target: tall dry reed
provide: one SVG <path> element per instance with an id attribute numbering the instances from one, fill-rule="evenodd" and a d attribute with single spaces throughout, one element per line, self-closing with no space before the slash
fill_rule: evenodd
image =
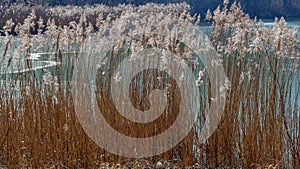
<path id="1" fill-rule="evenodd" d="M 100 63 L 97 96 L 107 121 L 114 125 L 118 131 L 136 137 L 146 137 L 159 133 L 172 124 L 175 117 L 168 115 L 156 122 L 157 128 L 129 123 L 122 123 L 122 117 L 118 115 L 116 110 L 111 110 L 110 93 L 103 89 L 104 81 L 101 69 L 113 70 L 118 63 L 127 55 L 132 54 L 136 50 L 152 47 L 167 48 L 185 59 L 189 56 L 186 50 L 175 40 L 179 34 L 175 36 L 170 27 L 175 24 L 180 25 L 187 23 L 198 24 L 199 20 L 188 13 L 189 7 L 185 4 L 174 4 L 164 5 L 148 4 L 143 6 L 135 7 L 129 5 L 111 8 L 103 6 L 111 14 L 94 16 L 93 8 L 88 8 L 79 13 L 73 14 L 71 9 L 64 17 L 77 16 L 79 20 L 68 23 L 59 22 L 55 19 L 44 20 L 32 12 L 20 23 L 16 23 L 9 19 L 3 28 L 4 37 L 5 41 L 0 43 L 1 55 L 1 70 L 10 71 L 12 65 L 24 64 L 27 69 L 32 68 L 35 64 L 30 53 L 41 52 L 47 52 L 47 61 L 54 61 L 60 63 L 54 67 L 23 73 L 1 74 L 0 125 L 0 164 L 11 168 L 25 167 L 34 168 L 38 167 L 95 168 L 128 164 L 131 168 L 145 163 L 151 166 L 155 162 L 165 160 L 183 167 L 195 164 L 200 167 L 218 167 L 253 168 L 275 166 L 279 168 L 296 168 L 300 166 L 299 141 L 300 128 L 299 119 L 299 39 L 296 28 L 287 27 L 284 18 L 276 19 L 272 27 L 264 26 L 263 22 L 252 19 L 244 13 L 239 5 L 234 3 L 230 8 L 225 0 L 222 10 L 219 6 L 211 15 L 209 11 L 205 19 L 212 20 L 212 31 L 210 38 L 219 55 L 218 63 L 223 65 L 227 78 L 227 93 L 224 113 L 218 128 L 205 144 L 199 143 L 197 137 L 211 100 L 209 91 L 210 83 L 201 63 L 193 69 L 197 75 L 202 69 L 204 75 L 199 83 L 199 89 L 203 95 L 199 99 L 200 114 L 194 128 L 190 133 L 181 143 L 171 150 L 161 155 L 141 160 L 130 159 L 114 155 L 98 147 L 85 133 L 76 117 L 71 90 L 72 86 L 71 81 L 74 64 L 83 47 L 90 44 L 91 38 L 100 49 L 102 44 L 97 44 L 97 39 L 101 39 L 107 33 L 115 35 L 116 47 L 107 53 L 106 62 Z M 148 23 L 148 27 L 144 27 L 143 30 L 151 30 L 153 25 L 158 26 L 158 30 L 171 36 L 158 36 L 159 32 L 147 34 L 139 32 L 143 35 L 139 42 L 132 39 L 124 41 L 130 46 L 124 51 L 123 41 L 117 41 L 123 38 L 121 26 L 128 24 L 126 19 L 134 18 L 139 21 L 138 26 Z M 142 86 L 132 83 L 131 99 L 133 104 L 142 109 L 150 105 L 145 98 L 141 103 L 137 92 L 147 97 L 149 90 L 144 87 L 160 88 L 159 81 L 146 82 L 161 73 L 155 71 L 143 72 L 149 76 L 140 75 L 136 76 L 137 81 L 145 78 Z M 176 102 L 179 98 L 175 82 L 171 80 L 171 85 L 175 87 L 169 90 L 169 98 Z M 147 12 L 153 13 L 154 18 L 144 18 Z M 120 25 L 120 20 L 114 24 L 113 20 L 124 18 L 124 23 Z M 18 36 L 11 36 L 12 29 L 17 32 Z M 95 54 L 99 48 L 86 51 Z M 63 9 L 57 8 L 55 13 L 61 13 Z M 175 103 L 169 110 L 176 110 Z M 193 58 L 189 60 L 191 64 L 196 62 Z M 145 135 L 146 130 L 151 132 Z M 161 25 L 169 25 L 169 28 Z M 33 30 L 37 33 L 32 35 Z"/>

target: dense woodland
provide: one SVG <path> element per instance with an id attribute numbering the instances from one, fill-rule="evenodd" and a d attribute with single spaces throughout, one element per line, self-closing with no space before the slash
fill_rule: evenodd
<path id="1" fill-rule="evenodd" d="M 288 18 L 300 17 L 300 0 L 236 0 L 241 3 L 244 11 L 252 16 L 257 16 L 261 18 L 273 18 L 276 16 L 284 16 Z M 20 3 L 25 4 L 30 6 L 39 4 L 44 5 L 54 6 L 59 5 L 80 5 L 102 3 L 106 5 L 116 5 L 122 3 L 129 4 L 129 3 L 137 5 L 142 4 L 149 2 L 161 3 L 178 2 L 183 2 L 183 0 L 168 0 L 170 1 L 162 0 L 1 0 L 2 5 L 9 5 L 15 3 Z M 199 13 L 204 14 L 207 9 L 215 9 L 218 4 L 222 4 L 222 0 L 186 0 L 192 7 L 192 13 Z M 234 0 L 230 0 L 231 2 Z"/>

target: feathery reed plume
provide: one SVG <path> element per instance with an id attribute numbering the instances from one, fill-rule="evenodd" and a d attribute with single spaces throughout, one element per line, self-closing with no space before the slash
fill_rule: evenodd
<path id="1" fill-rule="evenodd" d="M 213 135 L 204 143 L 199 142 L 198 135 L 208 117 L 207 111 L 215 98 L 211 98 L 211 82 L 203 65 L 195 56 L 191 49 L 177 40 L 181 38 L 194 44 L 199 43 L 196 39 L 200 18 L 189 14 L 190 7 L 185 3 L 161 5 L 152 3 L 139 6 L 121 5 L 114 7 L 99 5 L 79 7 L 71 6 L 49 8 L 41 12 L 45 8 L 39 7 L 34 11 L 27 7 L 13 6 L 0 18 L 7 19 L 1 31 L 5 36 L 5 41 L 0 43 L 0 89 L 0 166 L 12 168 L 62 167 L 67 168 L 119 168 L 127 166 L 132 168 L 153 167 L 196 167 L 200 168 L 223 167 L 248 168 L 253 167 L 298 168 L 300 164 L 299 84 L 300 60 L 299 39 L 296 28 L 288 26 L 284 18 L 275 19 L 273 26 L 265 26 L 263 21 L 252 19 L 242 11 L 242 7 L 236 1 L 229 7 L 229 1 L 225 0 L 222 7 L 207 12 L 206 20 L 212 20 L 212 31 L 209 36 L 218 54 L 218 60 L 212 61 L 212 65 L 223 65 L 227 77 L 220 91 L 227 91 L 225 108 L 222 120 Z M 134 124 L 127 121 L 114 110 L 108 111 L 112 106 L 109 97 L 107 79 L 127 80 L 121 73 L 112 74 L 118 64 L 128 55 L 139 57 L 139 51 L 151 48 L 163 48 L 177 55 L 192 67 L 197 80 L 189 82 L 197 85 L 201 94 L 199 101 L 199 114 L 192 130 L 176 147 L 161 155 L 143 159 L 132 159 L 114 155 L 101 148 L 87 136 L 76 116 L 73 99 L 71 79 L 77 59 L 84 50 L 86 58 L 101 54 L 101 49 L 106 45 L 102 37 L 109 35 L 114 46 L 102 57 L 101 61 L 86 64 L 97 64 L 97 102 L 107 121 L 115 126 L 123 134 L 141 138 L 159 134 L 172 125 L 172 120 L 177 118 L 169 114 L 178 108 L 177 102 L 170 106 L 162 119 L 157 121 L 151 126 Z M 179 100 L 177 83 L 184 83 L 184 76 L 178 82 L 168 78 L 167 74 L 155 70 L 138 74 L 130 85 L 130 97 L 136 108 L 145 109 L 151 105 L 147 99 L 149 91 L 146 87 L 165 90 L 171 100 Z M 194 25 L 193 33 L 188 36 L 183 36 L 189 23 Z M 11 15 L 21 10 L 29 15 Z M 162 61 L 161 70 L 168 62 L 168 58 Z M 130 37 L 126 39 L 125 32 L 130 32 Z M 143 85 L 133 82 L 142 81 Z M 9 15 L 17 18 L 8 19 Z"/>

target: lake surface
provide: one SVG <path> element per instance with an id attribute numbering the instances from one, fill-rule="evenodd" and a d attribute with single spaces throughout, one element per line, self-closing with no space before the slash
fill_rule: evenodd
<path id="1" fill-rule="evenodd" d="M 297 27 L 298 29 L 298 37 L 300 37 L 300 17 L 299 19 L 287 20 L 287 26 Z M 201 23 L 200 24 L 200 28 L 203 33 L 209 34 L 211 31 L 211 25 L 212 24 L 203 22 Z M 274 24 L 274 20 L 268 19 L 264 20 L 262 21 L 264 21 L 264 25 L 268 26 L 272 26 Z"/>
<path id="2" fill-rule="evenodd" d="M 32 53 L 29 59 L 32 63 L 32 68 L 30 69 L 25 68 L 25 64 L 22 60 L 21 58 L 21 62 L 17 60 L 12 60 L 12 62 L 8 67 L 7 65 L 9 57 L 9 56 L 4 59 L 5 60 L 0 59 L 0 78 L 1 80 L 1 75 L 13 73 L 14 74 L 21 72 L 33 71 L 44 68 L 49 67 L 53 67 L 61 63 L 53 61 L 49 61 L 48 58 L 51 54 L 52 53 Z M 300 37 L 300 19 L 295 19 L 293 20 L 288 20 L 287 23 L 288 26 L 293 26 L 298 27 L 298 37 Z M 211 26 L 209 26 L 209 23 L 201 22 L 200 25 L 200 29 L 203 33 L 208 34 L 211 32 Z M 273 24 L 274 20 L 264 20 L 265 25 L 270 26 L 274 25 Z M 2 51 L 4 47 L 0 46 L 0 54 L 2 54 Z M 0 41 L 4 42 L 4 37 L 0 37 Z M 5 69 L 5 70 L 2 69 L 6 68 Z"/>
<path id="3" fill-rule="evenodd" d="M 35 73 L 36 78 L 42 80 L 43 69 L 47 68 L 48 69 L 55 69 L 56 67 L 57 66 L 62 64 L 63 68 L 64 62 L 62 63 L 58 62 L 56 58 L 55 58 L 50 61 L 49 58 L 50 57 L 56 54 L 54 53 L 32 53 L 29 58 L 31 69 L 27 68 L 26 63 L 24 57 L 19 60 L 12 60 L 9 65 L 9 58 L 10 54 L 4 59 L 0 59 L 0 85 L 2 89 L 6 87 L 3 86 L 7 86 L 7 81 L 8 81 L 15 78 L 13 77 L 17 77 L 20 73 L 29 73 L 34 71 Z M 297 90 L 297 86 L 299 86 L 298 82 L 300 81 L 299 76 L 300 78 L 299 72 L 296 72 L 295 75 L 292 86 L 293 87 L 293 91 L 296 92 Z M 300 38 L 300 19 L 298 20 L 292 20 L 287 22 L 289 27 L 290 26 L 294 26 L 298 27 L 298 35 Z M 200 29 L 201 27 L 202 32 L 207 33 L 211 32 L 211 27 L 204 23 L 202 23 Z M 267 21 L 266 20 L 265 25 L 269 25 L 271 26 L 273 25 L 273 21 Z M 2 56 L 2 52 L 1 50 L 5 47 L 1 46 L 0 51 L 0 56 Z M 3 43 L 4 38 L 5 37 L 0 37 L 0 39 Z M 296 101 L 300 106 L 300 100 L 293 100 Z M 297 63 L 300 64 L 299 62 L 299 58 L 295 58 L 298 59 Z M 69 75 L 71 74 L 69 71 Z"/>

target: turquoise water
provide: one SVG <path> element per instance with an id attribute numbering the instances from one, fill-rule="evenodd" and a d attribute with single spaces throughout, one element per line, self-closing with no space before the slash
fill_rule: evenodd
<path id="1" fill-rule="evenodd" d="M 8 74 L 17 74 L 21 72 L 27 72 L 49 67 L 54 67 L 61 63 L 54 61 L 56 60 L 49 61 L 48 57 L 52 54 L 50 53 L 32 53 L 29 59 L 31 63 L 32 68 L 26 68 L 26 65 L 24 59 L 14 60 L 14 58 L 9 66 L 8 65 L 10 55 L 9 53 L 7 57 L 3 59 L 2 57 L 0 60 L 0 79 L 3 79 L 3 75 Z M 298 37 L 300 37 L 300 19 L 297 19 L 293 20 L 287 21 L 287 25 L 289 26 L 298 27 Z M 209 26 L 209 23 L 202 22 L 200 25 L 200 29 L 203 33 L 208 34 L 211 32 L 211 26 Z M 0 37 L 1 42 L 3 43 L 0 43 L 0 52 L 1 56 L 3 52 L 2 51 L 4 47 L 3 45 L 2 47 L 4 41 L 4 37 Z M 274 25 L 272 20 L 265 20 L 265 25 L 270 26 Z"/>
<path id="2" fill-rule="evenodd" d="M 297 27 L 298 29 L 298 37 L 300 37 L 300 19 L 295 19 L 293 20 L 288 20 L 287 22 L 287 26 Z M 200 24 L 200 27 L 201 31 L 207 34 L 209 34 L 211 31 L 211 26 L 210 26 L 211 24 L 207 22 L 207 23 L 204 22 Z M 268 26 L 272 26 L 274 22 L 274 20 L 271 20 L 267 19 L 269 20 L 264 20 L 264 25 Z"/>
<path id="3" fill-rule="evenodd" d="M 14 59 L 9 62 L 10 55 L 12 54 L 8 53 L 8 57 L 0 59 L 0 85 L 2 89 L 7 83 L 7 81 L 18 78 L 22 74 L 26 74 L 34 72 L 36 79 L 42 80 L 42 76 L 44 72 L 43 68 L 44 69 L 48 69 L 54 72 L 57 66 L 64 70 L 64 68 L 68 66 L 69 63 L 66 63 L 71 60 L 65 58 L 64 62 L 59 62 L 57 58 L 55 53 L 32 53 L 26 62 L 24 58 L 18 59 Z M 300 100 L 295 100 L 295 94 L 299 86 L 300 77 L 300 73 L 296 72 L 292 79 L 292 100 L 300 105 Z M 298 35 L 300 38 L 300 19 L 298 20 L 292 20 L 287 22 L 289 26 L 294 26 L 298 27 Z M 202 23 L 200 27 L 203 33 L 207 33 L 211 32 L 211 27 L 204 23 Z M 68 71 L 61 71 L 63 79 L 64 80 L 68 79 L 70 81 L 70 79 L 72 72 Z M 266 21 L 264 25 L 272 25 L 274 21 Z M 4 37 L 0 37 L 0 45 L 4 45 Z M 0 46 L 0 56 L 2 56 L 2 51 L 5 46 Z M 299 58 L 296 57 L 298 65 L 300 65 Z M 67 56 L 74 56 L 74 52 L 73 54 Z M 53 58 L 49 61 L 50 56 Z M 28 62 L 30 64 L 28 67 Z"/>

